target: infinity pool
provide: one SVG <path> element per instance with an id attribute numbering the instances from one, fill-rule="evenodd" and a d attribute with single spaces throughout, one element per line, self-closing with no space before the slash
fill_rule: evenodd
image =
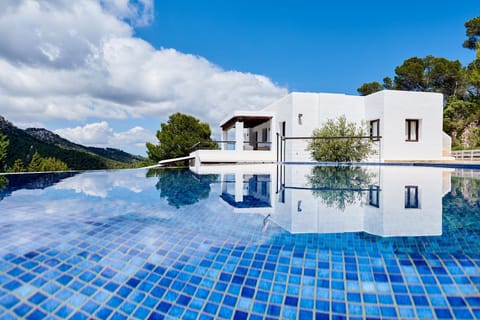
<path id="1" fill-rule="evenodd" d="M 248 166 L 208 166 L 196 173 L 179 169 L 98 171 L 79 173 L 0 175 L 0 319 L 28 318 L 191 319 L 226 319 L 431 318 L 480 318 L 480 170 L 403 166 L 357 166 L 252 165 Z"/>

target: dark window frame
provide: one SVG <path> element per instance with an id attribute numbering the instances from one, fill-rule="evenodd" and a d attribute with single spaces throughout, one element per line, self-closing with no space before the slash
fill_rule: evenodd
<path id="1" fill-rule="evenodd" d="M 379 199 L 380 187 L 376 185 L 373 185 L 369 187 L 369 191 L 368 195 L 369 199 L 369 205 L 374 207 L 379 208 L 380 206 Z"/>
<path id="2" fill-rule="evenodd" d="M 268 142 L 268 128 L 263 128 L 261 132 L 262 136 L 262 142 Z"/>
<path id="3" fill-rule="evenodd" d="M 408 185 L 409 186 L 405 186 L 405 208 L 408 209 L 416 209 L 420 208 L 419 197 L 419 190 L 418 186 Z M 414 190 L 413 197 L 412 199 L 411 197 L 411 190 Z"/>
<path id="4" fill-rule="evenodd" d="M 406 136 L 407 134 L 406 141 L 409 142 L 418 142 L 419 140 L 419 119 L 407 119 L 405 120 L 406 124 L 406 131 L 407 129 Z M 412 138 L 412 123 L 415 123 L 415 139 Z"/>
<path id="5" fill-rule="evenodd" d="M 380 139 L 378 138 L 373 138 L 374 136 L 376 137 L 380 136 L 380 119 L 370 120 L 370 128 L 369 126 L 370 134 L 370 138 L 371 136 L 373 141 L 377 141 Z M 374 127 L 376 127 L 376 135 L 374 135 Z"/>

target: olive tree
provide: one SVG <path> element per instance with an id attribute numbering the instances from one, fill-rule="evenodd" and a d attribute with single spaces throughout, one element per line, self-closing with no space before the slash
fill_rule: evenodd
<path id="1" fill-rule="evenodd" d="M 312 157 L 317 161 L 334 162 L 348 162 L 365 160 L 371 154 L 373 154 L 373 143 L 371 139 L 359 138 L 367 135 L 367 131 L 364 127 L 353 122 L 349 122 L 344 115 L 336 119 L 330 119 L 319 129 L 315 129 L 312 135 L 313 139 L 309 143 L 307 148 L 311 153 Z"/>

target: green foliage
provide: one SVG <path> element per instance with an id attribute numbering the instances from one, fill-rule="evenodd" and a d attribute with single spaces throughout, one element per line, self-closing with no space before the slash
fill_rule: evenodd
<path id="1" fill-rule="evenodd" d="M 42 159 L 43 159 L 40 154 L 36 151 L 33 155 L 31 160 L 28 166 L 28 171 L 33 172 L 39 172 L 44 171 L 42 168 Z"/>
<path id="2" fill-rule="evenodd" d="M 364 96 L 383 90 L 383 88 L 381 84 L 375 81 L 373 82 L 364 83 L 361 87 L 357 88 L 357 90 L 360 94 L 360 95 Z"/>
<path id="3" fill-rule="evenodd" d="M 6 188 L 9 183 L 9 181 L 7 177 L 3 175 L 0 175 L 0 192 L 5 188 Z M 0 200 L 2 200 L 2 198 L 0 195 Z"/>
<path id="4" fill-rule="evenodd" d="M 466 22 L 465 21 L 466 34 L 468 38 L 464 41 L 463 46 L 464 47 L 470 49 L 476 49 L 480 38 L 480 17 L 476 17 Z"/>
<path id="5" fill-rule="evenodd" d="M 208 198 L 210 191 L 210 184 L 217 179 L 217 175 L 197 175 L 186 169 L 150 169 L 147 173 L 147 177 L 158 177 L 159 179 L 156 185 L 157 190 L 160 190 L 160 198 L 166 198 L 168 204 L 178 209 L 183 206 L 193 204 L 199 201 L 199 200 Z"/>
<path id="6" fill-rule="evenodd" d="M 384 89 L 391 90 L 389 89 L 393 89 L 394 86 L 391 78 L 389 77 L 385 77 L 383 80 L 383 85 Z"/>
<path id="7" fill-rule="evenodd" d="M 466 69 L 466 85 L 467 97 L 475 99 L 480 97 L 480 42 L 479 47 L 476 54 L 477 58 L 468 65 Z"/>
<path id="8" fill-rule="evenodd" d="M 457 60 L 451 61 L 444 58 L 440 58 L 429 55 L 423 58 L 413 57 L 404 61 L 403 64 L 395 68 L 394 88 L 398 90 L 434 92 L 439 92 L 445 94 L 445 100 L 452 96 L 455 96 L 459 91 L 461 87 L 460 85 L 463 81 L 464 75 L 461 63 Z"/>
<path id="9" fill-rule="evenodd" d="M 10 143 L 7 136 L 5 135 L 0 131 L 0 172 L 2 172 L 5 170 L 7 157 L 7 152 L 9 144 Z"/>
<path id="10" fill-rule="evenodd" d="M 148 157 L 154 161 L 158 161 L 166 159 L 181 157 L 188 155 L 192 151 L 192 147 L 200 141 L 201 148 L 207 149 L 217 149 L 217 144 L 211 140 L 211 132 L 210 127 L 207 123 L 203 123 L 194 117 L 192 116 L 179 113 L 174 114 L 170 115 L 168 122 L 161 124 L 161 130 L 157 131 L 158 145 L 147 142 L 146 144 Z"/>
<path id="11" fill-rule="evenodd" d="M 69 168 L 76 170 L 100 169 L 119 168 L 127 168 L 135 166 L 143 159 L 137 156 L 129 155 L 121 150 L 111 149 L 92 148 L 74 144 L 62 138 L 61 144 L 43 141 L 36 137 L 29 134 L 27 130 L 23 130 L 18 128 L 0 116 L 0 128 L 10 141 L 8 148 L 6 162 L 8 167 L 11 167 L 17 159 L 21 159 L 25 164 L 29 163 L 35 151 L 37 151 L 45 157 L 52 157 L 66 163 Z"/>
<path id="12" fill-rule="evenodd" d="M 50 157 L 43 158 L 38 152 L 35 152 L 28 166 L 28 171 L 32 172 L 53 171 L 65 171 L 69 170 L 68 166 L 60 160 Z"/>
<path id="13" fill-rule="evenodd" d="M 325 204 L 330 207 L 334 207 L 343 211 L 347 206 L 361 201 L 363 197 L 363 192 L 370 187 L 374 179 L 374 175 L 362 167 L 342 166 L 317 166 L 312 170 L 312 174 L 307 178 L 313 190 L 313 195 L 322 199 Z"/>
<path id="14" fill-rule="evenodd" d="M 465 85 L 465 74 L 461 63 L 457 60 L 451 61 L 444 58 L 429 55 L 423 58 L 413 57 L 406 60 L 401 65 L 396 67 L 394 81 L 390 77 L 385 77 L 382 85 L 376 81 L 365 83 L 356 90 L 362 95 L 366 95 L 384 89 L 392 89 L 410 91 L 416 91 L 435 92 L 444 93 L 446 102 L 452 96 L 463 95 Z"/>
<path id="15" fill-rule="evenodd" d="M 26 172 L 27 170 L 22 160 L 20 159 L 16 159 L 12 167 L 8 168 L 8 170 L 7 171 L 11 173 L 18 172 Z"/>
<path id="16" fill-rule="evenodd" d="M 452 143 L 453 147 L 462 145 L 461 137 L 465 130 L 470 127 L 472 123 L 480 122 L 480 105 L 479 101 L 467 101 L 456 99 L 451 99 L 445 107 L 443 121 L 443 130 L 452 137 Z M 471 147 L 480 146 L 480 137 L 475 135 L 479 132 L 479 128 L 473 127 L 471 136 L 473 137 L 466 146 Z"/>
<path id="17" fill-rule="evenodd" d="M 366 130 L 362 126 L 358 126 L 352 122 L 348 122 L 344 115 L 335 120 L 330 119 L 324 124 L 322 128 L 314 130 L 312 136 L 317 139 L 312 139 L 308 145 L 307 150 L 309 150 L 313 158 L 318 161 L 337 162 L 342 162 L 361 161 L 365 159 L 371 154 L 373 154 L 373 142 L 369 139 L 359 139 L 354 137 L 366 136 Z M 330 137 L 346 137 L 339 139 L 327 139 Z"/>
<path id="18" fill-rule="evenodd" d="M 413 57 L 406 60 L 399 66 L 395 67 L 395 77 L 393 83 L 389 77 L 383 79 L 383 88 L 390 89 L 413 91 L 438 92 L 444 94 L 444 101 L 443 130 L 452 137 L 452 148 L 457 150 L 460 146 L 464 148 L 472 148 L 480 145 L 479 141 L 480 123 L 480 76 L 480 16 L 470 20 L 465 23 L 467 39 L 463 44 L 464 48 L 476 49 L 476 59 L 465 68 L 458 60 L 452 61 L 441 57 L 427 56 L 423 58 Z M 359 89 L 372 83 L 376 83 L 378 89 L 378 83 L 371 82 L 363 85 Z"/>

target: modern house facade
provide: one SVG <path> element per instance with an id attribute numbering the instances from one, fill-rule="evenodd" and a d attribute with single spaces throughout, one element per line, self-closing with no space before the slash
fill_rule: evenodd
<path id="1" fill-rule="evenodd" d="M 225 163 L 268 162 L 284 161 L 289 162 L 306 162 L 314 160 L 306 149 L 309 140 L 301 137 L 311 137 L 313 130 L 321 127 L 329 119 L 336 119 L 344 114 L 348 121 L 366 125 L 369 129 L 369 136 L 380 137 L 374 139 L 376 154 L 369 160 L 382 162 L 405 161 L 436 161 L 450 159 L 450 138 L 442 131 L 443 103 L 443 95 L 438 93 L 414 92 L 385 90 L 366 96 L 353 96 L 341 94 L 317 93 L 292 93 L 259 111 L 236 112 L 221 123 L 222 133 L 221 150 L 199 150 L 191 154 L 196 166 L 202 163 L 217 162 Z"/>

